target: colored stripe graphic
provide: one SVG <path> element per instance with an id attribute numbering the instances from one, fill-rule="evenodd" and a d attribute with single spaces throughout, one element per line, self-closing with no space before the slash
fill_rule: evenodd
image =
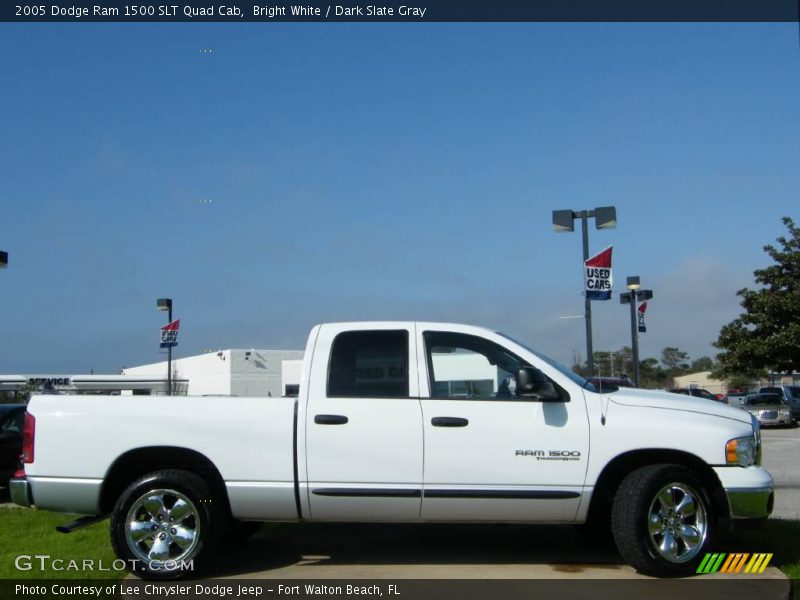
<path id="1" fill-rule="evenodd" d="M 734 553 L 729 555 L 727 559 L 720 570 L 722 573 L 736 573 L 740 572 L 747 558 L 750 556 L 749 553 Z"/>
<path id="2" fill-rule="evenodd" d="M 763 573 L 770 561 L 773 555 L 772 553 L 767 554 L 763 553 L 761 554 L 754 554 L 744 570 L 745 573 Z"/>
<path id="3" fill-rule="evenodd" d="M 773 553 L 757 553 L 753 554 L 747 553 L 707 553 L 697 568 L 696 573 L 703 574 L 709 574 L 717 572 L 739 574 L 744 567 L 743 573 L 756 574 L 764 572 L 773 557 Z"/>

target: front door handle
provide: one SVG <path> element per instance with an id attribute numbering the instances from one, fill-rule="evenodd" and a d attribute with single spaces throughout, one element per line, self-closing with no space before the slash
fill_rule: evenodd
<path id="1" fill-rule="evenodd" d="M 463 427 L 467 426 L 469 422 L 467 418 L 451 417 L 434 417 L 431 421 L 431 425 L 438 427 Z"/>
<path id="2" fill-rule="evenodd" d="M 322 414 L 314 416 L 314 421 L 316 424 L 327 425 L 339 425 L 348 423 L 348 417 L 341 415 Z"/>

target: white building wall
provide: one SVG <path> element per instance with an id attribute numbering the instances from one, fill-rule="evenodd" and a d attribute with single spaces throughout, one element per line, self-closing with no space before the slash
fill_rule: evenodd
<path id="1" fill-rule="evenodd" d="M 231 395 L 231 350 L 225 350 L 220 352 L 215 352 L 183 358 L 173 359 L 173 378 L 178 379 L 188 379 L 187 395 Z M 163 378 L 166 382 L 167 374 L 167 361 L 123 369 L 123 374 Z"/>
<path id="2" fill-rule="evenodd" d="M 284 360 L 302 359 L 304 351 L 280 350 L 232 350 L 230 362 L 231 366 L 231 394 L 239 396 L 264 396 L 279 397 L 283 396 L 282 369 L 282 364 Z"/>
<path id="3" fill-rule="evenodd" d="M 282 385 L 285 392 L 285 385 L 299 385 L 301 381 L 303 364 L 302 358 L 301 359 L 287 360 L 283 360 L 281 369 L 282 375 Z"/>
<path id="4" fill-rule="evenodd" d="M 302 359 L 304 351 L 286 350 L 251 350 L 230 349 L 173 360 L 173 376 L 177 379 L 188 380 L 188 388 L 186 394 L 191 396 L 220 395 L 279 397 L 283 395 L 282 368 L 282 361 Z M 167 361 L 128 368 L 122 372 L 126 375 L 160 378 L 166 381 L 167 373 Z"/>

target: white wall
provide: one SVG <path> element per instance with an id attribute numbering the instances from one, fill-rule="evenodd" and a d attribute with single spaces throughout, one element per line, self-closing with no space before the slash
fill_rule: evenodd
<path id="1" fill-rule="evenodd" d="M 292 360 L 282 360 L 282 384 L 285 390 L 285 385 L 299 385 L 301 380 L 303 363 L 303 359 L 296 359 Z"/>
<path id="2" fill-rule="evenodd" d="M 216 394 L 231 395 L 230 358 L 230 350 L 221 351 L 221 357 L 215 352 L 183 358 L 173 359 L 173 376 L 177 379 L 185 379 L 189 381 L 187 395 L 201 395 Z M 123 369 L 123 374 L 131 375 L 167 378 L 167 361 Z"/>
<path id="3" fill-rule="evenodd" d="M 685 388 L 696 387 L 705 389 L 714 394 L 724 393 L 727 392 L 727 386 L 725 381 L 713 379 L 710 371 L 703 371 L 680 376 L 674 378 L 674 385 L 678 388 Z"/>
<path id="4" fill-rule="evenodd" d="M 285 350 L 257 350 L 229 349 L 183 358 L 173 359 L 173 376 L 177 379 L 188 379 L 188 395 L 200 396 L 205 395 L 267 396 L 278 397 L 283 396 L 282 371 L 283 360 L 302 359 L 303 351 Z M 128 375 L 157 377 L 167 379 L 167 361 L 124 369 L 123 374 Z"/>
<path id="5" fill-rule="evenodd" d="M 253 350 L 231 350 L 231 394 L 239 396 L 264 396 L 279 397 L 283 396 L 282 369 L 283 360 L 302 359 L 303 351 L 271 350 Z"/>

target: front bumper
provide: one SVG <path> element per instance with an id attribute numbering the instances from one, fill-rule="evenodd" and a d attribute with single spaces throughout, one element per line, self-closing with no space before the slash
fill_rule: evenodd
<path id="1" fill-rule="evenodd" d="M 771 514 L 774 503 L 774 491 L 771 487 L 761 489 L 725 489 L 728 498 L 730 513 L 732 519 L 751 519 L 766 518 Z"/>
<path id="2" fill-rule="evenodd" d="M 731 519 L 755 519 L 766 518 L 771 514 L 774 503 L 774 484 L 771 476 L 766 470 L 759 466 L 745 467 L 729 466 L 731 467 L 715 467 L 714 470 L 719 478 L 728 501 L 729 515 Z"/>
<path id="3" fill-rule="evenodd" d="M 9 481 L 9 488 L 11 501 L 16 504 L 25 507 L 29 507 L 33 504 L 28 481 L 24 478 L 16 478 Z"/>
<path id="4" fill-rule="evenodd" d="M 759 423 L 761 427 L 768 426 L 780 426 L 782 425 L 787 426 L 793 424 L 794 419 L 789 413 L 784 416 L 780 416 L 773 418 L 759 418 Z"/>

